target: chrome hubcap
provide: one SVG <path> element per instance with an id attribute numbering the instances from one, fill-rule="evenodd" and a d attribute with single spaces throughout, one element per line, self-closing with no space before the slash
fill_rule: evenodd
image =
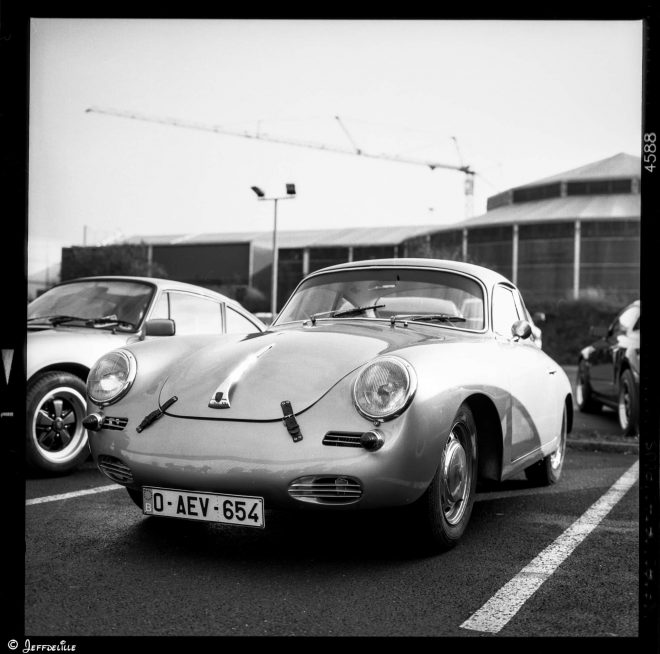
<path id="1" fill-rule="evenodd" d="M 471 481 L 471 471 L 465 448 L 459 439 L 461 434 L 459 430 L 464 431 L 463 425 L 456 425 L 452 430 L 444 451 L 442 469 L 443 475 L 442 498 L 442 509 L 448 523 L 455 524 L 461 520 L 466 507 L 466 503 Z"/>

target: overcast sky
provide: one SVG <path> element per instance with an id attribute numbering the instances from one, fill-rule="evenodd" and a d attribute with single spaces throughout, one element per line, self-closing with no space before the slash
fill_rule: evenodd
<path id="1" fill-rule="evenodd" d="M 456 165 L 465 163 L 477 171 L 474 213 L 483 213 L 488 195 L 622 152 L 639 155 L 641 134 L 642 66 L 642 21 L 393 21 L 32 19 L 30 37 L 30 103 L 28 275 L 59 261 L 62 246 L 103 243 L 123 235 L 272 230 L 272 202 L 258 202 L 249 187 L 257 185 L 269 195 L 283 195 L 286 182 L 296 183 L 297 199 L 279 205 L 279 229 L 448 224 L 465 218 L 464 176 L 460 172 L 305 148 L 87 112 L 89 107 L 138 112 L 154 119 L 171 118 L 282 139 L 345 148 Z"/>

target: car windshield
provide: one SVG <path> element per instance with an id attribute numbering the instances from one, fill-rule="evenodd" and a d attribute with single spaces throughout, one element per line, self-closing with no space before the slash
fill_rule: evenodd
<path id="1" fill-rule="evenodd" d="M 28 304 L 28 322 L 37 323 L 41 321 L 79 326 L 81 322 L 86 325 L 95 325 L 99 326 L 117 324 L 120 328 L 133 329 L 138 327 L 145 314 L 154 291 L 154 287 L 146 283 L 123 280 L 87 280 L 60 285 L 49 290 Z"/>
<path id="2" fill-rule="evenodd" d="M 350 269 L 313 276 L 303 282 L 286 305 L 274 324 L 281 324 L 289 322 L 330 318 L 392 319 L 397 316 L 423 321 L 436 321 L 440 324 L 466 329 L 479 330 L 484 329 L 484 300 L 482 288 L 478 282 L 464 275 L 445 271 L 409 268 L 370 268 L 366 269 Z"/>

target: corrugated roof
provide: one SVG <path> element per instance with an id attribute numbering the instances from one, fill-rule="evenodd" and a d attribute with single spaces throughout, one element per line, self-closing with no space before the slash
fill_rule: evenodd
<path id="1" fill-rule="evenodd" d="M 503 206 L 444 229 L 469 228 L 474 226 L 542 222 L 568 220 L 607 220 L 624 219 L 639 220 L 641 216 L 641 196 L 637 194 L 621 194 L 617 195 L 581 196 L 571 196 Z"/>
<path id="2" fill-rule="evenodd" d="M 624 153 L 620 153 L 611 157 L 584 165 L 580 167 L 522 185 L 514 188 L 523 188 L 561 181 L 577 181 L 641 177 L 641 158 Z"/>
<path id="3" fill-rule="evenodd" d="M 423 226 L 386 226 L 378 228 L 368 227 L 310 230 L 278 230 L 278 248 L 372 246 L 397 245 L 408 239 L 437 231 L 441 227 L 437 225 L 427 225 Z M 272 247 L 272 230 L 263 232 L 253 232 L 197 233 L 169 235 L 136 235 L 121 241 L 125 243 L 144 243 L 152 245 L 219 243 L 253 243 L 260 246 Z"/>

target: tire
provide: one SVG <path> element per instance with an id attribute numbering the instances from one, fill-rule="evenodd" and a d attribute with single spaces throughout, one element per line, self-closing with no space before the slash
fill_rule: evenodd
<path id="1" fill-rule="evenodd" d="M 525 474 L 527 479 L 534 484 L 540 486 L 546 486 L 554 484 L 560 479 L 565 457 L 567 434 L 567 411 L 564 405 L 560 437 L 560 443 L 557 449 L 553 452 L 545 457 L 540 461 L 525 469 Z"/>
<path id="2" fill-rule="evenodd" d="M 638 434 L 638 426 L 639 408 L 637 386 L 630 370 L 624 370 L 620 377 L 619 382 L 618 411 L 619 422 L 624 436 L 633 436 Z"/>
<path id="3" fill-rule="evenodd" d="M 602 405 L 594 399 L 585 363 L 581 360 L 578 367 L 576 382 L 576 403 L 579 410 L 584 413 L 597 413 L 601 410 Z"/>
<path id="4" fill-rule="evenodd" d="M 126 488 L 128 494 L 135 504 L 142 510 L 143 508 L 143 496 L 142 489 L 136 489 Z"/>
<path id="5" fill-rule="evenodd" d="M 29 383 L 26 395 L 26 466 L 33 471 L 50 474 L 68 474 L 82 464 L 90 454 L 87 432 L 81 423 L 86 414 L 85 382 L 75 375 L 60 371 L 52 371 L 39 376 Z"/>
<path id="6" fill-rule="evenodd" d="M 469 407 L 464 403 L 459 408 L 445 441 L 439 465 L 429 487 L 415 505 L 419 514 L 423 545 L 435 551 L 446 551 L 455 546 L 463 535 L 470 518 L 474 501 L 477 475 L 477 430 L 475 420 Z"/>

